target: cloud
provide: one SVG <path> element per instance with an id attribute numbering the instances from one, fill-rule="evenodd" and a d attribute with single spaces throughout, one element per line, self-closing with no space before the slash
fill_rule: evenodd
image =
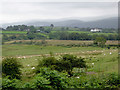
<path id="1" fill-rule="evenodd" d="M 53 19 L 70 18 L 81 18 L 85 19 L 92 18 L 94 21 L 94 18 L 98 17 L 105 18 L 109 17 L 113 17 L 117 16 L 117 3 L 115 2 L 83 2 L 51 2 L 2 2 L 2 12 L 0 12 L 1 21 L 4 23 L 16 22 L 30 20 L 36 20 Z"/>
<path id="2" fill-rule="evenodd" d="M 0 0 L 3 2 L 119 2 L 119 0 Z"/>

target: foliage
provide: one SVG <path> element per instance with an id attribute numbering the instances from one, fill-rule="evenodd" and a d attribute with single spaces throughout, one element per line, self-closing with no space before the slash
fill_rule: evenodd
<path id="1" fill-rule="evenodd" d="M 50 84 L 49 86 L 50 82 L 50 81 L 45 78 L 41 76 L 37 75 L 32 81 L 32 86 L 30 87 L 34 88 L 39 89 L 51 88 Z"/>
<path id="2" fill-rule="evenodd" d="M 71 77 L 72 75 L 72 71 L 74 67 L 83 68 L 87 67 L 86 66 L 86 63 L 83 58 L 79 57 L 81 58 L 78 58 L 75 56 L 67 54 L 63 55 L 62 57 L 59 61 L 57 65 L 58 65 L 58 66 L 57 70 L 60 71 L 66 70 Z"/>
<path id="3" fill-rule="evenodd" d="M 12 78 L 20 79 L 21 77 L 21 70 L 20 69 L 22 66 L 17 60 L 16 58 L 5 58 L 2 62 L 2 73 L 6 76 L 11 76 L 8 78 L 14 79 Z"/>
<path id="4" fill-rule="evenodd" d="M 57 62 L 55 57 L 51 57 L 53 56 L 49 57 L 43 57 L 43 59 L 41 60 L 39 60 L 38 66 L 36 68 L 36 73 L 40 73 L 40 71 L 39 71 L 41 67 L 45 66 L 46 67 L 51 67 L 51 69 L 55 69 L 56 63 Z"/>
<path id="5" fill-rule="evenodd" d="M 60 60 L 55 59 L 53 56 L 49 57 L 44 57 L 42 61 L 39 61 L 39 63 L 36 70 L 37 74 L 39 72 L 39 68 L 42 66 L 49 67 L 52 69 L 58 70 L 59 71 L 63 71 L 63 70 L 67 71 L 70 76 L 72 76 L 72 71 L 74 67 L 83 68 L 87 67 L 86 66 L 84 59 L 80 57 L 81 58 L 77 58 L 77 57 L 72 55 L 66 54 L 65 56 L 64 54 Z"/>
<path id="6" fill-rule="evenodd" d="M 120 76 L 119 76 L 114 73 L 110 74 L 108 76 L 107 84 L 111 86 L 119 86 L 120 88 Z"/>
<path id="7" fill-rule="evenodd" d="M 72 31 L 74 32 L 70 31 L 64 31 L 60 30 L 62 31 L 51 32 L 49 35 L 49 39 L 53 39 L 66 40 L 94 40 L 98 37 L 101 37 L 107 40 L 118 40 L 118 35 L 114 33 L 112 34 L 108 34 L 104 33 L 100 34 L 96 33 L 92 34 L 94 33 L 90 34 L 88 33 L 90 32 L 83 32 L 79 33 L 79 31 Z"/>
<path id="8" fill-rule="evenodd" d="M 105 45 L 106 41 L 107 40 L 103 37 L 96 37 L 95 41 L 94 39 L 94 44 L 98 44 L 96 45 L 103 47 Z"/>
<path id="9" fill-rule="evenodd" d="M 66 74 L 63 73 L 61 73 L 55 70 L 51 70 L 50 68 L 44 68 L 44 67 L 40 68 L 40 73 L 37 75 L 37 77 L 43 77 L 46 78 L 47 80 L 49 80 L 49 83 L 47 85 L 49 84 L 50 86 L 52 86 L 53 88 L 67 88 L 67 81 L 66 81 L 66 78 L 67 78 Z M 48 82 L 48 81 L 47 82 Z"/>
<path id="10" fill-rule="evenodd" d="M 9 77 L 6 77 L 2 79 L 2 89 L 5 90 L 15 90 L 18 86 L 17 85 L 20 81 L 16 79 L 11 79 L 13 80 L 9 79 Z"/>
<path id="11" fill-rule="evenodd" d="M 24 84 L 20 81 L 16 79 L 9 79 L 9 77 L 4 77 L 2 80 L 2 88 L 5 89 L 13 90 L 13 89 L 15 90 L 19 88 L 37 89 L 57 89 L 74 88 L 85 88 L 94 89 L 92 88 L 97 89 L 105 89 L 120 88 L 120 79 L 117 74 L 113 73 L 109 74 L 95 75 L 85 75 L 87 74 L 82 75 L 82 74 L 76 77 L 67 77 L 67 74 L 66 73 L 62 73 L 55 70 L 51 70 L 50 68 L 49 68 L 44 67 L 40 68 L 40 73 L 35 76 L 31 81 L 27 82 L 24 83 Z"/>

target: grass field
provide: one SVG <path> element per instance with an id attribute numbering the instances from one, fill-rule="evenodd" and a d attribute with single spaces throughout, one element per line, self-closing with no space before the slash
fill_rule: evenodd
<path id="1" fill-rule="evenodd" d="M 21 64 L 22 62 L 23 68 L 21 69 L 22 71 L 22 81 L 25 82 L 30 81 L 34 74 L 33 70 L 30 68 L 35 67 L 38 65 L 38 60 L 42 59 L 44 55 L 48 57 L 50 54 L 50 52 L 52 52 L 54 56 L 58 59 L 64 54 L 72 54 L 78 56 L 76 57 L 81 57 L 85 58 L 85 60 L 89 68 L 86 70 L 89 72 L 95 72 L 96 74 L 107 73 L 115 72 L 118 73 L 118 49 L 116 48 L 106 49 L 108 48 L 94 47 L 73 47 L 61 46 L 57 46 L 55 45 L 62 44 L 67 44 L 65 45 L 72 43 L 80 43 L 86 42 L 90 43 L 92 41 L 77 41 L 55 40 L 48 40 L 46 41 L 50 44 L 47 46 L 33 45 L 15 44 L 10 44 L 10 41 L 9 44 L 2 45 L 2 52 L 3 58 L 8 56 L 11 57 L 11 56 L 14 57 L 18 58 L 18 60 Z M 108 44 L 113 43 L 117 43 L 117 40 L 116 42 L 110 41 L 108 41 Z M 73 71 L 74 72 L 78 71 L 77 70 L 76 67 Z M 93 62 L 94 64 L 94 65 L 92 64 Z"/>
<path id="2" fill-rule="evenodd" d="M 26 31 L 2 31 L 2 34 L 26 34 L 28 32 Z"/>
<path id="3" fill-rule="evenodd" d="M 85 45 L 90 44 L 94 43 L 93 42 L 92 40 L 86 40 L 88 41 L 84 40 L 44 40 L 48 43 L 45 44 L 50 45 L 56 46 L 54 45 L 64 45 L 77 44 L 87 44 Z M 5 42 L 5 44 L 12 44 L 14 42 L 32 42 L 30 41 L 36 42 L 40 42 L 43 40 L 15 40 L 11 41 Z M 118 41 L 116 40 L 117 41 L 113 40 L 110 40 L 112 41 L 108 40 L 106 43 L 106 45 L 118 45 Z"/>
<path id="4" fill-rule="evenodd" d="M 75 32 L 73 33 L 86 33 L 90 35 L 95 35 L 93 34 L 102 35 L 107 35 L 105 36 L 112 35 L 117 35 L 117 33 L 101 33 L 103 32 L 98 33 L 94 33 L 87 31 L 69 31 L 71 30 L 67 31 L 67 32 L 71 33 Z M 0 32 L 0 33 L 5 34 L 26 34 L 28 32 L 26 31 L 4 31 Z M 49 38 L 49 35 L 47 34 L 41 33 L 39 32 L 38 34 L 45 36 L 48 38 Z M 51 33 L 57 32 L 57 30 L 52 30 Z"/>
<path id="5" fill-rule="evenodd" d="M 32 76 L 34 76 L 33 70 L 30 68 L 35 67 L 36 67 L 38 63 L 38 60 L 42 59 L 43 56 L 49 56 L 49 53 L 52 52 L 53 52 L 53 55 L 57 58 L 61 58 L 59 57 L 63 54 L 71 54 L 76 55 L 76 56 L 85 58 L 85 60 L 87 63 L 87 64 L 89 67 L 87 71 L 90 72 L 95 72 L 96 74 L 107 73 L 115 72 L 118 73 L 118 50 L 116 49 L 107 49 L 95 47 L 75 47 L 69 48 L 65 47 L 51 46 L 42 47 L 34 45 L 8 45 L 10 46 L 4 45 L 3 48 L 3 56 L 10 56 L 17 57 L 19 61 L 23 65 L 22 72 L 23 77 L 22 78 L 23 82 L 25 82 L 31 80 Z M 77 70 L 75 69 L 72 71 L 76 72 Z M 91 64 L 94 63 L 94 65 Z M 112 54 L 109 53 L 111 52 Z"/>
<path id="6" fill-rule="evenodd" d="M 107 35 L 107 36 L 112 34 L 113 36 L 113 34 L 116 35 L 118 33 L 106 33 L 98 32 L 94 33 L 89 31 L 68 31 L 66 32 L 73 33 L 86 33 L 90 35 L 95 35 L 93 34 L 102 35 Z M 58 31 L 51 31 L 53 33 Z"/>
<path id="7" fill-rule="evenodd" d="M 0 32 L 0 33 L 5 34 L 8 36 L 14 35 L 27 34 L 27 31 L 4 31 Z M 50 37 L 46 34 L 42 33 L 38 32 L 40 33 L 36 33 L 38 34 L 46 37 L 48 38 Z"/>
<path id="8" fill-rule="evenodd" d="M 21 56 L 26 55 L 34 55 L 45 54 L 49 54 L 50 52 L 57 53 L 63 53 L 78 52 L 86 51 L 89 50 L 87 51 L 96 50 L 101 50 L 101 48 L 91 47 L 69 47 L 55 46 L 46 46 L 32 45 L 16 45 L 12 44 L 14 45 L 3 45 L 2 48 L 2 55 L 5 56 L 19 56 L 23 55 Z"/>

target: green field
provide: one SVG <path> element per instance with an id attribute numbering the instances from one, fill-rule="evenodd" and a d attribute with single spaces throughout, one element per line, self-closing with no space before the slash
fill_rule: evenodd
<path id="1" fill-rule="evenodd" d="M 46 40 L 45 39 L 46 45 L 53 46 L 60 46 L 73 45 L 88 45 L 93 44 L 93 41 L 91 40 Z M 40 42 L 43 40 L 14 40 L 12 41 L 8 41 L 4 43 L 7 44 L 13 44 L 15 42 L 19 42 L 17 43 L 21 42 L 23 43 L 32 42 Z M 112 41 L 108 40 L 106 43 L 106 45 L 118 45 L 118 41 L 116 40 L 110 40 Z"/>
<path id="2" fill-rule="evenodd" d="M 105 69 L 109 68 L 105 66 L 109 66 L 110 68 L 114 66 L 114 68 L 110 69 L 107 70 L 111 72 L 113 71 L 117 72 L 117 61 L 118 53 L 117 55 L 118 51 L 116 47 L 116 49 L 111 49 L 113 48 L 110 49 L 98 47 L 75 47 L 59 46 L 45 46 L 35 45 L 31 45 L 15 44 L 7 44 L 2 46 L 2 53 L 3 57 L 10 56 L 23 58 L 24 57 L 29 58 L 29 60 L 32 60 L 31 57 L 36 57 L 34 58 L 41 57 L 43 55 L 44 55 L 48 56 L 51 51 L 57 58 L 59 55 L 66 54 L 71 54 L 76 55 L 80 57 L 80 56 L 85 58 L 89 58 L 87 59 L 86 59 L 88 64 L 93 63 L 91 62 L 95 62 L 96 63 L 94 68 L 93 69 L 97 71 L 100 66 L 103 65 L 101 68 Z M 110 55 L 109 53 L 111 52 L 112 54 Z M 30 61 L 26 62 L 26 63 L 30 63 L 28 62 Z M 115 62 L 114 60 L 115 58 Z M 89 60 L 90 59 L 92 60 Z"/>
<path id="3" fill-rule="evenodd" d="M 102 35 L 108 35 L 106 36 L 111 35 L 117 35 L 117 33 L 104 33 L 100 32 L 99 34 L 99 32 L 95 33 L 93 33 L 89 31 L 76 31 L 72 30 L 71 32 L 70 30 L 66 32 L 73 33 L 86 33 L 90 35 L 95 35 L 93 34 Z M 27 31 L 4 31 L 0 32 L 0 33 L 5 34 L 27 34 Z M 41 33 L 39 32 L 38 34 L 45 36 L 48 38 L 49 38 L 48 34 Z M 51 33 L 59 32 L 57 30 L 52 30 Z"/>
<path id="4" fill-rule="evenodd" d="M 26 31 L 2 31 L 2 34 L 26 34 L 28 32 Z"/>
<path id="5" fill-rule="evenodd" d="M 3 58 L 8 57 L 16 57 L 21 64 L 22 62 L 23 68 L 21 69 L 22 71 L 22 83 L 30 82 L 33 78 L 35 74 L 34 72 L 35 71 L 30 68 L 35 67 L 38 65 L 38 60 L 41 60 L 45 55 L 46 57 L 50 56 L 51 51 L 54 57 L 55 55 L 55 58 L 59 59 L 62 55 L 66 54 L 70 54 L 75 55 L 75 56 L 84 58 L 88 67 L 87 72 L 94 72 L 96 76 L 101 75 L 99 74 L 117 73 L 118 73 L 118 49 L 115 47 L 111 47 L 111 49 L 104 48 L 98 47 L 94 47 L 90 46 L 86 47 L 78 47 L 60 46 L 56 46 L 59 44 L 65 44 L 65 45 L 73 43 L 79 44 L 80 42 L 80 41 L 64 40 L 47 40 L 47 41 L 49 44 L 45 46 L 37 45 L 18 44 L 10 44 L 10 42 L 4 45 L 2 45 L 2 54 Z M 77 72 L 77 68 L 74 68 L 73 71 L 75 73 Z M 88 42 L 90 43 L 92 41 L 81 41 L 83 43 Z M 113 43 L 117 43 L 115 42 L 109 41 L 110 42 L 107 44 Z M 94 63 L 94 65 L 91 64 Z M 73 78 L 75 78 L 74 76 Z"/>
<path id="6" fill-rule="evenodd" d="M 89 31 L 77 31 L 71 30 L 73 31 L 67 31 L 65 32 L 74 33 L 85 33 L 89 35 L 95 35 L 93 34 L 102 35 L 112 35 L 110 34 L 114 35 L 112 34 L 116 35 L 118 33 L 106 33 L 98 32 L 94 33 Z M 54 31 L 50 31 L 53 33 L 58 32 L 56 30 Z"/>
<path id="7" fill-rule="evenodd" d="M 49 54 L 50 52 L 57 53 L 64 53 L 77 52 L 88 51 L 86 50 L 90 51 L 97 50 L 101 50 L 103 49 L 96 47 L 98 48 L 94 47 L 69 47 L 55 46 L 46 46 L 32 45 L 16 45 L 12 44 L 14 45 L 3 45 L 2 48 L 3 48 L 2 51 L 2 55 L 5 56 L 19 56 L 23 55 L 21 56 L 26 55 L 34 55 L 45 54 Z"/>
<path id="8" fill-rule="evenodd" d="M 0 33 L 8 35 L 8 36 L 13 35 L 26 34 L 27 34 L 27 31 L 4 31 L 0 32 Z M 43 33 L 38 32 L 37 34 L 44 36 L 48 38 L 49 38 L 49 36 Z"/>

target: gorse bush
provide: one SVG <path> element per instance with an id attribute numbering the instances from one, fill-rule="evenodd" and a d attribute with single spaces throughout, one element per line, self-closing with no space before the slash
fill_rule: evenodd
<path id="1" fill-rule="evenodd" d="M 112 73 L 112 74 L 93 75 L 87 75 L 87 74 L 76 76 L 78 77 L 71 76 L 73 77 L 68 77 L 67 73 L 59 72 L 55 70 L 51 70 L 51 68 L 43 67 L 41 67 L 39 71 L 41 72 L 39 73 L 34 77 L 33 78 L 31 81 L 22 83 L 20 80 L 14 79 L 9 79 L 9 77 L 4 77 L 2 81 L 2 86 L 3 90 L 5 89 L 6 90 L 18 90 L 19 88 L 24 89 L 24 88 L 27 89 L 31 89 L 29 88 L 37 90 L 38 89 L 58 89 L 62 90 L 68 88 L 88 88 L 92 90 L 93 89 L 103 89 L 107 90 L 113 88 L 120 88 L 120 79 L 117 74 Z"/>
<path id="2" fill-rule="evenodd" d="M 11 79 L 13 80 L 9 79 L 8 75 L 6 78 L 5 76 L 2 80 L 2 89 L 5 90 L 17 90 L 15 89 L 19 87 L 17 85 L 20 81 L 16 79 Z"/>
<path id="3" fill-rule="evenodd" d="M 74 75 L 72 73 L 72 71 L 74 67 L 83 68 L 87 67 L 86 64 L 86 63 L 83 58 L 79 57 L 81 58 L 77 58 L 77 57 L 73 55 L 72 55 L 67 54 L 63 55 L 59 61 L 60 62 L 56 65 L 58 66 L 57 70 L 60 71 L 66 70 L 70 76 Z"/>
<path id="4" fill-rule="evenodd" d="M 56 69 L 53 67 L 57 65 L 56 64 L 57 61 L 55 57 L 49 56 L 51 57 L 43 57 L 43 59 L 41 60 L 39 60 L 39 62 L 37 66 L 35 71 L 36 73 L 40 73 L 40 71 L 39 71 L 41 67 L 51 67 L 51 69 Z"/>
<path id="5" fill-rule="evenodd" d="M 41 76 L 38 75 L 33 79 L 32 84 L 32 88 L 41 89 L 47 88 L 51 88 L 50 83 L 50 81 L 45 78 Z"/>
<path id="6" fill-rule="evenodd" d="M 15 79 L 13 78 L 20 79 L 21 77 L 21 70 L 20 69 L 22 66 L 17 60 L 16 58 L 5 58 L 2 62 L 2 71 L 3 75 L 8 76 L 9 76 L 10 79 Z"/>
<path id="7" fill-rule="evenodd" d="M 67 88 L 67 80 L 66 79 L 67 79 L 67 75 L 65 73 L 61 73 L 55 70 L 52 70 L 50 68 L 44 68 L 44 67 L 40 68 L 40 73 L 35 77 L 43 79 L 46 78 L 46 80 L 44 80 L 44 83 L 46 83 L 46 84 L 44 84 L 44 85 L 46 85 L 46 86 L 51 86 L 52 88 L 59 88 L 60 89 L 60 88 Z M 42 81 L 40 81 L 40 79 L 39 80 L 40 83 L 39 84 L 42 83 Z M 41 78 L 42 76 L 43 78 Z M 40 84 L 43 85 L 43 84 Z M 46 82 L 45 82 L 46 81 Z M 37 84 L 37 83 L 36 83 Z"/>
<path id="8" fill-rule="evenodd" d="M 111 86 L 119 86 L 120 88 L 120 76 L 118 77 L 119 76 L 114 73 L 110 74 L 109 73 L 108 79 L 106 83 Z"/>
<path id="9" fill-rule="evenodd" d="M 75 56 L 67 54 L 63 55 L 58 61 L 55 57 L 52 56 L 48 57 L 44 57 L 43 60 L 40 60 L 36 70 L 36 73 L 39 73 L 39 68 L 44 67 L 49 67 L 53 70 L 57 70 L 61 72 L 62 71 L 67 71 L 70 76 L 72 76 L 72 71 L 74 67 L 83 68 L 87 67 L 86 64 L 86 63 L 83 58 L 79 57 L 81 58 L 78 58 Z"/>
<path id="10" fill-rule="evenodd" d="M 55 65 L 57 60 L 53 57 L 46 57 L 48 58 L 43 58 L 43 66 L 50 67 L 48 66 Z"/>

